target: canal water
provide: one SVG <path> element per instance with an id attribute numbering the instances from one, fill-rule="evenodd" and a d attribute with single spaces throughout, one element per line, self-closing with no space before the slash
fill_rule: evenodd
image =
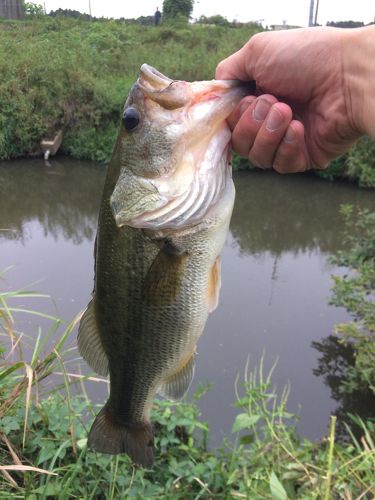
<path id="1" fill-rule="evenodd" d="M 326 434 L 331 412 L 339 411 L 342 402 L 333 398 L 337 393 L 329 383 L 330 377 L 324 376 L 339 350 L 332 333 L 335 324 L 351 319 L 345 310 L 329 305 L 331 275 L 345 272 L 327 263 L 328 256 L 343 247 L 343 220 L 339 213 L 340 204 L 347 203 L 363 208 L 375 209 L 374 191 L 361 190 L 347 183 L 330 183 L 308 175 L 281 176 L 271 172 L 241 172 L 234 175 L 237 194 L 229 235 L 222 257 L 222 286 L 219 307 L 209 318 L 205 331 L 199 343 L 195 378 L 188 397 L 193 395 L 199 384 L 209 384 L 210 388 L 199 401 L 203 419 L 210 424 L 212 445 L 220 444 L 224 435 L 229 436 L 235 414 L 235 380 L 243 376 L 247 364 L 253 371 L 263 356 L 265 373 L 276 362 L 273 379 L 279 394 L 286 385 L 290 386 L 288 410 L 300 414 L 298 429 L 301 435 L 316 439 Z M 100 165 L 56 158 L 48 168 L 39 160 L 26 160 L 0 163 L 0 271 L 12 265 L 0 287 L 11 290 L 27 287 L 49 295 L 51 299 L 30 299 L 23 304 L 70 321 L 88 303 L 93 285 L 93 251 L 97 217 L 106 169 Z M 36 317 L 23 316 L 20 323 L 24 332 L 32 338 L 41 324 L 44 331 L 48 329 L 47 322 Z M 104 401 L 107 390 L 104 383 L 89 385 L 89 395 L 96 402 Z M 84 363 L 78 360 L 68 366 L 70 372 L 87 370 Z"/>

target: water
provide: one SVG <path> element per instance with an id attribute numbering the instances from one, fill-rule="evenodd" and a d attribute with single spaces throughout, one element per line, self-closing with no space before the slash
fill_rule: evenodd
<path id="1" fill-rule="evenodd" d="M 332 388 L 325 384 L 327 378 L 314 375 L 322 358 L 323 342 L 330 353 L 337 352 L 337 346 L 331 335 L 334 324 L 350 319 L 345 310 L 328 305 L 332 273 L 342 273 L 327 263 L 327 256 L 342 247 L 343 221 L 338 211 L 340 204 L 345 203 L 375 209 L 375 198 L 373 192 L 358 189 L 346 183 L 330 183 L 307 176 L 286 176 L 261 172 L 235 174 L 237 197 L 228 240 L 222 256 L 222 287 L 219 307 L 209 318 L 205 332 L 198 345 L 197 367 L 191 395 L 200 383 L 210 383 L 213 387 L 199 400 L 203 418 L 209 422 L 212 432 L 211 443 L 220 444 L 222 436 L 229 435 L 235 413 L 235 378 L 244 371 L 247 360 L 252 369 L 264 354 L 266 370 L 277 360 L 273 379 L 280 392 L 287 383 L 291 386 L 288 409 L 300 413 L 299 433 L 314 439 L 326 434 L 330 414 L 343 404 L 331 398 Z M 72 319 L 88 302 L 93 284 L 93 250 L 97 216 L 105 171 L 102 166 L 63 159 L 54 161 L 49 169 L 39 160 L 6 162 L 0 163 L 0 269 L 13 265 L 2 286 L 12 289 L 32 284 L 31 288 L 49 294 L 54 300 L 34 300 L 27 303 L 68 320 Z M 92 384 L 89 396 L 98 402 L 106 397 L 105 385 Z M 41 319 L 27 317 L 24 326 L 26 332 L 34 336 Z"/>

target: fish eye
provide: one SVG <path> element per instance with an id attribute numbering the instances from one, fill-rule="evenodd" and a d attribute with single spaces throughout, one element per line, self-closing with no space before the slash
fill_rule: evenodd
<path id="1" fill-rule="evenodd" d="M 128 107 L 124 112 L 123 114 L 122 121 L 126 130 L 130 131 L 136 128 L 139 123 L 140 119 L 140 115 L 138 110 L 136 108 L 132 107 Z"/>

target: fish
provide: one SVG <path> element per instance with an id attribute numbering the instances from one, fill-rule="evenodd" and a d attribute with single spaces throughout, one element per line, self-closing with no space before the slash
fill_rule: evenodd
<path id="1" fill-rule="evenodd" d="M 95 276 L 92 297 L 81 319 L 78 334 L 79 353 L 96 373 L 110 378 L 110 392 L 108 400 L 95 418 L 88 436 L 88 448 L 98 452 L 112 454 L 126 453 L 136 465 L 151 468 L 154 461 L 153 428 L 149 418 L 155 394 L 177 401 L 185 395 L 191 383 L 194 372 L 197 342 L 202 333 L 208 316 L 217 306 L 221 284 L 220 257 L 227 235 L 235 197 L 230 164 L 230 132 L 226 119 L 248 90 L 238 82 L 216 80 L 192 82 L 171 79 L 144 63 L 125 103 L 120 128 L 106 177 L 99 214 L 95 251 Z"/>

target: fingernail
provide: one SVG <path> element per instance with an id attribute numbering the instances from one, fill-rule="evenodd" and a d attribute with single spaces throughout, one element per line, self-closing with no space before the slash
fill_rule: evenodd
<path id="1" fill-rule="evenodd" d="M 295 138 L 296 138 L 296 134 L 294 130 L 291 126 L 289 126 L 284 137 L 284 141 L 288 143 L 290 143 L 294 142 Z"/>
<path id="2" fill-rule="evenodd" d="M 258 99 L 258 100 L 253 111 L 253 117 L 256 121 L 260 122 L 264 121 L 268 113 L 271 106 L 271 105 L 267 100 L 263 99 Z"/>
<path id="3" fill-rule="evenodd" d="M 283 124 L 284 120 L 284 118 L 282 114 L 275 108 L 273 108 L 270 113 L 267 119 L 266 126 L 267 130 L 271 131 L 275 131 L 276 130 Z"/>

